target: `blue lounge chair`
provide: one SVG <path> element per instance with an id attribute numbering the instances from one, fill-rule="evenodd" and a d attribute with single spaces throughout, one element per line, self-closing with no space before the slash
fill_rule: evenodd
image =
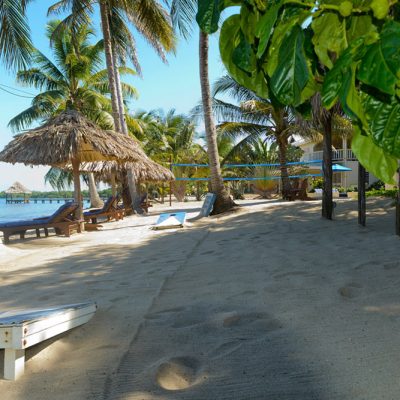
<path id="1" fill-rule="evenodd" d="M 74 217 L 74 213 L 78 207 L 78 204 L 73 202 L 67 202 L 51 215 L 47 217 L 43 217 L 30 220 L 27 220 L 8 222 L 0 224 L 0 231 L 2 231 L 4 236 L 4 243 L 8 245 L 10 236 L 19 234 L 21 239 L 24 239 L 26 231 L 31 230 L 36 230 L 36 236 L 40 238 L 40 229 L 44 229 L 45 233 L 45 236 L 48 236 L 48 228 L 54 228 L 57 235 L 65 234 L 68 238 L 73 230 L 81 231 L 79 222 Z"/>
<path id="2" fill-rule="evenodd" d="M 118 204 L 118 196 L 110 196 L 104 204 L 102 208 L 84 212 L 84 218 L 85 222 L 90 222 L 93 224 L 97 224 L 97 218 L 106 218 L 108 222 L 113 219 L 118 220 L 123 219 L 124 213 L 122 209 L 118 208 L 117 204 Z"/>

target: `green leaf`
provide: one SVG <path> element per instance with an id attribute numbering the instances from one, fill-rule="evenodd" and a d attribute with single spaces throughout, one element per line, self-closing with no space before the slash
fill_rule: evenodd
<path id="1" fill-rule="evenodd" d="M 365 95 L 363 98 L 363 104 L 369 124 L 372 139 L 374 140 L 375 144 L 382 148 L 387 153 L 400 159 L 400 104 L 396 98 L 397 97 L 392 97 L 390 103 L 385 103 L 369 95 Z"/>
<path id="2" fill-rule="evenodd" d="M 304 34 L 300 26 L 295 25 L 287 37 L 285 37 L 279 50 L 278 65 L 270 81 L 271 88 L 278 100 L 283 104 L 296 106 L 301 103 L 301 94 L 309 79 L 309 71 L 303 47 L 304 39 Z"/>
<path id="3" fill-rule="evenodd" d="M 252 73 L 256 69 L 256 65 L 250 44 L 246 40 L 242 32 L 241 31 L 240 37 L 240 41 L 238 45 L 234 50 L 232 54 L 232 60 L 234 64 L 243 70 L 247 72 Z"/>
<path id="4" fill-rule="evenodd" d="M 352 64 L 362 56 L 364 48 L 364 38 L 359 38 L 351 43 L 350 45 L 343 53 L 336 62 L 333 68 L 329 71 L 327 73 L 325 77 L 322 89 L 322 101 L 324 106 L 329 109 L 337 102 L 339 94 L 343 90 L 344 80 L 349 78 L 352 73 L 351 68 Z"/>
<path id="5" fill-rule="evenodd" d="M 360 163 L 370 172 L 383 181 L 389 184 L 396 184 L 394 178 L 398 165 L 397 159 L 394 157 L 388 154 L 381 148 L 377 146 L 369 136 L 364 136 L 356 126 L 352 141 L 352 149 Z"/>
<path id="6" fill-rule="evenodd" d="M 387 94 L 394 95 L 395 91 L 396 83 L 398 79 L 397 75 L 400 70 L 400 23 L 390 21 L 385 24 L 382 30 L 379 41 L 369 46 L 367 51 L 362 60 L 357 77 L 363 82 L 378 89 Z"/>
<path id="7" fill-rule="evenodd" d="M 307 18 L 311 14 L 307 11 L 299 10 L 292 11 L 290 14 L 288 9 L 285 9 L 282 16 L 281 15 L 280 20 L 275 27 L 273 33 L 270 46 L 269 47 L 266 62 L 263 66 L 264 71 L 271 77 L 274 73 L 278 65 L 278 58 L 282 43 L 285 37 L 291 30 L 296 24 L 302 24 Z"/>
<path id="8" fill-rule="evenodd" d="M 330 56 L 333 54 L 337 57 L 347 48 L 347 42 L 345 24 L 345 19 L 339 17 L 337 13 L 331 12 L 326 12 L 313 20 L 311 25 L 314 32 L 313 42 L 315 50 L 321 63 L 330 69 L 333 67 L 333 63 Z"/>
<path id="9" fill-rule="evenodd" d="M 220 10 L 220 3 L 219 5 L 220 0 L 198 0 L 198 11 L 196 15 L 196 20 L 201 30 L 208 34 L 212 34 L 218 30 L 218 24 L 220 16 L 221 11 Z"/>
<path id="10" fill-rule="evenodd" d="M 241 18 L 240 25 L 242 31 L 245 38 L 248 43 L 252 45 L 255 39 L 255 28 L 258 22 L 260 14 L 257 10 L 254 10 L 248 6 L 244 4 L 241 8 L 240 13 Z"/>
<path id="11" fill-rule="evenodd" d="M 260 39 L 257 52 L 257 58 L 261 58 L 267 48 L 272 31 L 277 19 L 278 13 L 281 6 L 281 2 L 279 2 L 271 6 L 259 20 L 257 24 L 255 29 L 255 33 L 256 37 Z"/>
<path id="12" fill-rule="evenodd" d="M 372 22 L 372 17 L 369 15 L 352 15 L 347 21 L 348 28 L 347 31 L 347 41 L 349 42 L 367 34 L 371 34 L 372 33 L 377 32 L 377 28 Z"/>
<path id="13" fill-rule="evenodd" d="M 256 59 L 254 53 L 248 61 L 255 64 L 250 64 L 248 69 L 252 69 L 252 73 L 246 72 L 235 64 L 233 57 L 235 50 L 240 43 L 243 36 L 240 29 L 240 16 L 236 14 L 226 19 L 221 28 L 219 44 L 221 58 L 229 74 L 241 85 L 249 89 L 264 99 L 268 98 L 268 93 L 267 84 L 263 75 L 262 72 L 257 71 L 255 63 Z"/>

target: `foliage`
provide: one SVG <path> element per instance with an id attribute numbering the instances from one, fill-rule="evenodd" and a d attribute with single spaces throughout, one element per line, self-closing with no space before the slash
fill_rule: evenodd
<path id="1" fill-rule="evenodd" d="M 383 181 L 379 180 L 375 182 L 368 186 L 367 191 L 376 190 L 386 189 L 385 188 L 385 183 Z"/>
<path id="2" fill-rule="evenodd" d="M 8 69 L 17 69 L 25 67 L 29 64 L 33 47 L 31 42 L 30 31 L 26 18 L 26 7 L 30 0 L 1 0 L 0 5 L 0 59 Z"/>
<path id="3" fill-rule="evenodd" d="M 398 1 L 370 1 L 348 0 L 344 2 L 327 0 L 276 0 L 268 2 L 237 0 L 233 2 L 221 0 L 199 0 L 197 20 L 202 30 L 212 34 L 217 30 L 221 12 L 229 6 L 239 6 L 239 12 L 228 17 L 221 26 L 220 47 L 221 57 L 229 73 L 237 82 L 251 90 L 262 98 L 269 98 L 274 104 L 298 107 L 304 115 L 309 111 L 308 100 L 315 94 L 320 92 L 324 108 L 330 109 L 338 102 L 357 128 L 357 139 L 352 141 L 353 150 L 363 165 L 377 176 L 388 183 L 393 182 L 395 167 L 400 156 L 400 26 Z"/>
<path id="4" fill-rule="evenodd" d="M 382 189 L 378 189 L 380 190 L 373 189 L 375 190 L 370 190 L 366 192 L 366 196 L 369 197 L 375 197 L 379 196 L 388 197 L 395 199 L 398 193 L 398 190 L 396 189 L 387 189 L 389 190 Z"/>
<path id="5" fill-rule="evenodd" d="M 110 10 L 109 20 L 112 36 L 113 46 L 118 56 L 120 64 L 124 65 L 129 59 L 140 74 L 140 66 L 137 55 L 137 48 L 135 38 L 131 32 L 133 26 L 136 30 L 157 53 L 163 61 L 166 61 L 165 53 L 171 52 L 175 51 L 176 41 L 167 11 L 157 0 L 146 0 L 124 1 L 104 0 Z M 91 22 L 91 18 L 95 10 L 94 4 L 101 1 L 83 0 L 60 0 L 48 9 L 50 14 L 58 14 L 67 11 L 72 12 L 60 24 L 53 37 L 59 35 L 63 30 L 68 29 L 77 30 L 82 25 L 86 25 Z"/>
<path id="6" fill-rule="evenodd" d="M 312 189 L 323 189 L 323 178 L 315 178 L 311 181 L 311 185 Z"/>
<path id="7" fill-rule="evenodd" d="M 56 37 L 52 43 L 52 50 L 54 62 L 38 50 L 33 51 L 32 57 L 34 66 L 30 69 L 18 71 L 17 81 L 25 86 L 32 86 L 41 92 L 33 98 L 30 107 L 20 113 L 9 122 L 9 126 L 16 131 L 29 127 L 33 122 L 46 119 L 68 108 L 74 108 L 104 128 L 111 128 L 113 124 L 110 101 L 108 95 L 109 91 L 107 73 L 103 68 L 103 41 L 92 44 L 88 39 L 95 34 L 89 27 L 82 25 L 78 30 L 73 32 L 69 30 L 64 31 L 62 35 Z M 137 96 L 136 89 L 125 83 L 121 83 L 125 96 Z M 60 21 L 51 21 L 46 28 L 49 41 Z M 135 71 L 124 68 L 120 71 L 125 74 L 133 75 Z"/>

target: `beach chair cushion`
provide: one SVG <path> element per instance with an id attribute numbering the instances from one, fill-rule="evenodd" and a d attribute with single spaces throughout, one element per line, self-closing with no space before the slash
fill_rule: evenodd
<path id="1" fill-rule="evenodd" d="M 113 204 L 116 200 L 116 197 L 114 196 L 110 196 L 104 204 L 102 208 L 84 212 L 84 216 L 92 216 L 101 214 L 105 212 L 108 212 L 113 205 Z"/>

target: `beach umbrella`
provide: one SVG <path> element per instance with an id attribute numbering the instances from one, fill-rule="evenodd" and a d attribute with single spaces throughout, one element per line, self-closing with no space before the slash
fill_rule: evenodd
<path id="1" fill-rule="evenodd" d="M 339 164 L 333 164 L 332 167 L 332 171 L 335 172 L 347 172 L 352 171 L 352 169 L 348 167 L 343 166 Z"/>
<path id="2" fill-rule="evenodd" d="M 67 110 L 50 119 L 46 123 L 39 127 L 15 136 L 13 140 L 0 153 L 0 161 L 11 163 L 23 163 L 27 165 L 49 165 L 61 168 L 69 163 L 72 167 L 74 182 L 74 197 L 79 206 L 76 216 L 82 221 L 83 216 L 79 172 L 81 163 L 100 161 L 129 162 L 147 162 L 148 158 L 138 143 L 133 139 L 125 135 L 112 131 L 103 130 L 76 110 Z"/>

